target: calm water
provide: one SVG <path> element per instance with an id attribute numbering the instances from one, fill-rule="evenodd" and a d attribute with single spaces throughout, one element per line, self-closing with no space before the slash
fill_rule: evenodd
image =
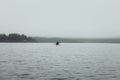
<path id="1" fill-rule="evenodd" d="M 47 44 L 43 43 L 1 43 L 0 46 L 0 80 L 120 80 L 120 44 L 64 44 L 66 43 L 59 45 L 61 46 L 57 46 L 51 43 Z"/>

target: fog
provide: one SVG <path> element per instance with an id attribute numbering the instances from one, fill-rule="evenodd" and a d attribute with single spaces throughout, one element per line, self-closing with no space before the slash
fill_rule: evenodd
<path id="1" fill-rule="evenodd" d="M 55 37 L 78 37 L 91 38 L 116 37 L 120 37 L 120 9 L 120 1 L 118 0 L 1 0 L 0 3 L 0 33 L 14 33 L 12 32 L 27 34 L 25 35 L 36 36 Z"/>

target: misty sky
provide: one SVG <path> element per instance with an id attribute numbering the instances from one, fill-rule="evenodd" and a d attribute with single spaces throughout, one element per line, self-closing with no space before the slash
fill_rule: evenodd
<path id="1" fill-rule="evenodd" d="M 0 33 L 11 33 L 15 32 L 18 33 L 22 33 L 31 36 L 38 36 L 57 37 L 90 37 L 88 38 L 95 37 L 120 37 L 120 0 L 0 0 Z"/>

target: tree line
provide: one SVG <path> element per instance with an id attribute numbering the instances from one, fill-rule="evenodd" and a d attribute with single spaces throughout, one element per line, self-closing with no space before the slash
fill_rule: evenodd
<path id="1" fill-rule="evenodd" d="M 29 37 L 23 34 L 13 33 L 11 33 L 7 35 L 5 34 L 0 34 L 0 42 L 35 42 L 35 40 L 31 37 Z"/>

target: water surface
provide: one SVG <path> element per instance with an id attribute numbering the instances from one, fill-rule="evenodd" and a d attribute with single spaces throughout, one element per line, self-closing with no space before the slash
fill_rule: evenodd
<path id="1" fill-rule="evenodd" d="M 120 44 L 93 44 L 91 43 L 81 44 L 75 43 L 77 44 L 70 43 L 72 44 L 60 44 L 60 46 L 56 46 L 55 44 L 49 43 L 1 43 L 0 46 L 0 80 L 120 80 Z"/>

